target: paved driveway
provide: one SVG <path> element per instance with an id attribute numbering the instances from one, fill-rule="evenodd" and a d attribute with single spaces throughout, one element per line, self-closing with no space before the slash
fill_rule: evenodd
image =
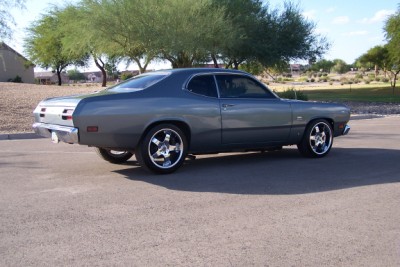
<path id="1" fill-rule="evenodd" d="M 351 135 L 335 139 L 334 147 L 328 157 L 314 160 L 302 158 L 294 147 L 278 152 L 203 156 L 188 162 L 176 173 L 165 176 L 155 176 L 144 171 L 133 161 L 125 165 L 113 165 L 103 161 L 90 148 L 64 144 L 53 145 L 48 139 L 0 141 L 0 266 L 114 265 L 143 266 L 350 266 L 400 266 L 400 117 L 351 121 Z"/>

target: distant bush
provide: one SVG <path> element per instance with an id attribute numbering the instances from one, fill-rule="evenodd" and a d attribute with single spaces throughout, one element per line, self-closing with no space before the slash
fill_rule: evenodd
<path id="1" fill-rule="evenodd" d="M 80 72 L 76 69 L 72 69 L 74 70 L 68 70 L 67 74 L 70 80 L 75 81 L 75 82 L 78 81 L 82 81 L 86 80 L 86 78 L 84 74 Z"/>
<path id="2" fill-rule="evenodd" d="M 129 73 L 122 73 L 121 76 L 121 80 L 126 80 L 133 77 L 133 74 Z"/>
<path id="3" fill-rule="evenodd" d="M 16 75 L 16 77 L 12 79 L 9 79 L 8 82 L 19 83 L 23 83 L 22 78 L 18 75 Z"/>
<path id="4" fill-rule="evenodd" d="M 294 99 L 308 101 L 308 97 L 304 92 L 295 90 L 294 88 L 289 88 L 282 92 L 274 92 L 277 93 L 279 97 L 287 99 Z"/>
<path id="5" fill-rule="evenodd" d="M 382 82 L 387 83 L 389 82 L 389 78 L 385 77 L 381 79 Z"/>
<path id="6" fill-rule="evenodd" d="M 363 75 L 359 73 L 358 72 L 355 76 L 356 79 L 362 79 L 363 77 Z"/>

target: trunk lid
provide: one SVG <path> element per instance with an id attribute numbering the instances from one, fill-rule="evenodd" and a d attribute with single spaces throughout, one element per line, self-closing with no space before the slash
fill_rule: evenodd
<path id="1" fill-rule="evenodd" d="M 77 96 L 59 97 L 46 99 L 40 102 L 34 111 L 34 116 L 35 122 L 39 122 L 48 124 L 52 124 L 66 126 L 73 126 L 73 122 L 72 118 L 74 110 L 82 99 L 85 98 L 83 95 L 75 95 Z"/>

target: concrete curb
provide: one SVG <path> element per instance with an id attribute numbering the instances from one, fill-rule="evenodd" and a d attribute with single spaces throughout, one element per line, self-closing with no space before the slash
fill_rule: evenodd
<path id="1" fill-rule="evenodd" d="M 382 118 L 386 117 L 386 115 L 370 114 L 353 114 L 355 115 L 351 115 L 350 120 L 360 120 L 369 119 Z"/>
<path id="2" fill-rule="evenodd" d="M 13 133 L 11 134 L 0 134 L 0 141 L 7 140 L 22 140 L 31 139 L 35 139 L 44 138 L 34 133 Z"/>

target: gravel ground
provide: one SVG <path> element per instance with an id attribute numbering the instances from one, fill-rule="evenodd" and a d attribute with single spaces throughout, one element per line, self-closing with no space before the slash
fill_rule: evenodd
<path id="1" fill-rule="evenodd" d="M 6 83 L 0 83 L 0 133 L 4 134 L 7 133 L 17 133 L 32 132 L 33 117 L 32 113 L 34 109 L 41 100 L 51 97 L 69 95 L 88 93 L 101 89 L 101 87 L 97 85 L 62 86 L 48 86 L 28 84 Z"/>
<path id="2" fill-rule="evenodd" d="M 28 84 L 4 83 L 0 83 L 0 134 L 32 132 L 31 126 L 33 122 L 32 112 L 39 102 L 44 99 L 50 97 L 88 93 L 101 89 L 100 85 L 88 85 L 90 84 L 71 86 L 48 86 Z M 373 103 L 351 102 L 343 102 L 352 109 L 352 114 L 366 114 L 383 115 L 400 114 L 400 103 Z"/>

